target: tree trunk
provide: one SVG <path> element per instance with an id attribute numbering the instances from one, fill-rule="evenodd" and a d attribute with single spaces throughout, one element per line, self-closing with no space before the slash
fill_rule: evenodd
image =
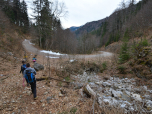
<path id="1" fill-rule="evenodd" d="M 93 96 L 91 97 L 96 97 L 96 93 L 93 91 L 89 85 L 90 84 L 88 84 L 84 86 L 83 91 L 85 93 L 90 97 Z"/>

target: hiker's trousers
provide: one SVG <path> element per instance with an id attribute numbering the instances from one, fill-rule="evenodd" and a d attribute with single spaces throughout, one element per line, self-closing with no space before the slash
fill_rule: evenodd
<path id="1" fill-rule="evenodd" d="M 32 83 L 30 83 L 32 92 L 34 97 L 35 99 L 37 95 L 36 94 L 36 80 Z"/>

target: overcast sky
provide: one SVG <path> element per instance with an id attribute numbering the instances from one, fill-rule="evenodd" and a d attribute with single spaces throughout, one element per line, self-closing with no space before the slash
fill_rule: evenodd
<path id="1" fill-rule="evenodd" d="M 108 16 L 113 13 L 115 9 L 119 7 L 119 3 L 120 4 L 122 0 L 57 0 L 60 2 L 64 2 L 66 6 L 68 12 L 68 16 L 67 14 L 66 18 L 61 18 L 62 25 L 64 28 L 68 28 L 72 26 L 79 26 L 83 25 L 88 22 L 99 20 L 104 18 Z M 33 11 L 29 8 L 33 6 L 32 5 L 33 0 L 25 0 L 28 6 L 28 10 L 29 16 Z M 129 0 L 124 0 L 127 1 Z M 138 1 L 140 0 L 135 0 Z"/>

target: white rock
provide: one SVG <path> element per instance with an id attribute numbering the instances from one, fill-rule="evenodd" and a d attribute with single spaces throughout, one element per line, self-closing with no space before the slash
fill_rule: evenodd
<path id="1" fill-rule="evenodd" d="M 147 86 L 143 86 L 142 89 L 146 91 L 147 91 Z"/>
<path id="2" fill-rule="evenodd" d="M 102 85 L 103 81 L 99 81 L 101 82 L 95 82 L 95 84 L 100 85 Z"/>
<path id="3" fill-rule="evenodd" d="M 42 107 L 45 107 L 45 104 L 42 104 Z"/>
<path id="4" fill-rule="evenodd" d="M 131 83 L 131 80 L 127 79 L 129 80 L 124 81 L 127 83 Z"/>
<path id="5" fill-rule="evenodd" d="M 111 105 L 110 99 L 103 99 L 103 102 L 109 105 L 110 103 Z"/>
<path id="6" fill-rule="evenodd" d="M 152 90 L 146 90 L 151 93 L 152 93 Z"/>
<path id="7" fill-rule="evenodd" d="M 59 92 L 59 97 L 63 97 L 64 95 L 60 93 Z"/>
<path id="8" fill-rule="evenodd" d="M 45 101 L 44 100 L 40 100 L 41 103 Z"/>
<path id="9" fill-rule="evenodd" d="M 112 105 L 117 106 L 119 103 L 119 101 L 114 98 L 111 98 L 111 101 Z"/>
<path id="10" fill-rule="evenodd" d="M 70 60 L 70 62 L 74 62 L 76 60 Z"/>
<path id="11" fill-rule="evenodd" d="M 101 92 L 102 91 L 102 87 L 98 87 L 97 90 L 97 91 Z"/>
<path id="12" fill-rule="evenodd" d="M 12 103 L 15 103 L 17 101 L 13 100 L 12 99 Z"/>
<path id="13" fill-rule="evenodd" d="M 124 92 L 129 96 L 131 95 L 131 92 L 127 91 Z"/>
<path id="14" fill-rule="evenodd" d="M 134 92 L 139 93 L 140 93 L 144 90 L 141 88 L 134 88 Z"/>
<path id="15" fill-rule="evenodd" d="M 119 89 L 123 88 L 121 85 L 116 87 L 120 88 Z"/>
<path id="16" fill-rule="evenodd" d="M 35 105 L 37 103 L 35 102 L 31 102 L 31 104 Z"/>
<path id="17" fill-rule="evenodd" d="M 89 83 L 90 87 L 97 87 L 97 85 L 93 82 L 91 82 Z"/>
<path id="18" fill-rule="evenodd" d="M 149 95 L 144 95 L 143 97 L 146 99 L 150 99 L 152 97 Z"/>
<path id="19" fill-rule="evenodd" d="M 132 97 L 136 100 L 141 102 L 142 100 L 140 95 L 138 94 L 131 94 L 131 98 Z"/>
<path id="20" fill-rule="evenodd" d="M 80 89 L 79 92 L 79 94 L 83 97 L 84 97 L 83 90 L 84 89 Z"/>
<path id="21" fill-rule="evenodd" d="M 150 100 L 146 100 L 146 105 L 151 107 L 152 109 L 152 101 Z"/>
<path id="22" fill-rule="evenodd" d="M 117 91 L 113 90 L 111 92 L 114 97 L 116 98 L 120 98 L 121 97 L 123 93 L 121 91 Z"/>
<path id="23" fill-rule="evenodd" d="M 103 101 L 102 103 L 103 100 L 102 97 L 98 97 L 98 100 L 97 100 L 100 106 L 101 104 L 102 106 Z"/>
<path id="24" fill-rule="evenodd" d="M 126 87 L 126 90 L 131 91 L 133 90 L 133 85 L 128 85 L 130 86 Z"/>
<path id="25" fill-rule="evenodd" d="M 49 92 L 45 92 L 44 95 L 47 95 L 48 93 Z"/>
<path id="26" fill-rule="evenodd" d="M 27 91 L 27 94 L 30 95 L 31 95 L 32 92 L 31 91 Z"/>
<path id="27" fill-rule="evenodd" d="M 111 83 L 105 82 L 104 82 L 102 84 L 104 87 L 109 86 L 107 87 L 111 87 Z"/>
<path id="28" fill-rule="evenodd" d="M 129 111 L 134 111 L 134 109 L 131 105 L 129 108 Z"/>
<path id="29" fill-rule="evenodd" d="M 126 106 L 126 104 L 124 103 L 120 105 L 121 108 L 125 108 Z"/>

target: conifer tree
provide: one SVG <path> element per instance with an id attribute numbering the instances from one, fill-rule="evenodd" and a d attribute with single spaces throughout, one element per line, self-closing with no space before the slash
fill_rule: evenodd
<path id="1" fill-rule="evenodd" d="M 13 0 L 13 8 L 15 20 L 15 24 L 19 26 L 20 26 L 20 20 L 21 8 L 20 10 L 21 7 L 20 0 Z"/>
<path id="2" fill-rule="evenodd" d="M 23 0 L 21 3 L 21 21 L 20 19 L 21 23 L 22 28 L 23 26 L 23 31 L 26 32 L 29 28 L 29 20 L 27 10 L 27 6 L 25 1 Z"/>
<path id="3" fill-rule="evenodd" d="M 37 0 L 33 1 L 34 6 L 33 11 L 34 9 L 34 14 L 35 14 L 37 15 L 33 15 L 34 19 L 36 22 L 35 21 L 37 28 L 39 40 L 39 46 L 42 47 L 41 38 L 41 32 L 40 23 L 41 25 L 40 19 L 40 15 L 41 9 L 43 2 L 43 0 Z"/>
<path id="4" fill-rule="evenodd" d="M 49 2 L 49 0 L 36 0 L 33 2 L 35 7 L 34 9 L 34 13 L 36 13 L 36 16 L 35 14 L 34 18 L 36 22 L 37 31 L 39 39 L 39 46 L 43 48 L 47 48 L 51 49 L 50 48 L 53 44 L 54 41 L 53 36 L 57 30 L 61 23 L 60 22 L 60 15 L 62 14 L 64 7 L 63 7 L 64 5 L 61 6 L 61 9 L 58 8 L 58 2 L 54 3 L 53 2 Z"/>

